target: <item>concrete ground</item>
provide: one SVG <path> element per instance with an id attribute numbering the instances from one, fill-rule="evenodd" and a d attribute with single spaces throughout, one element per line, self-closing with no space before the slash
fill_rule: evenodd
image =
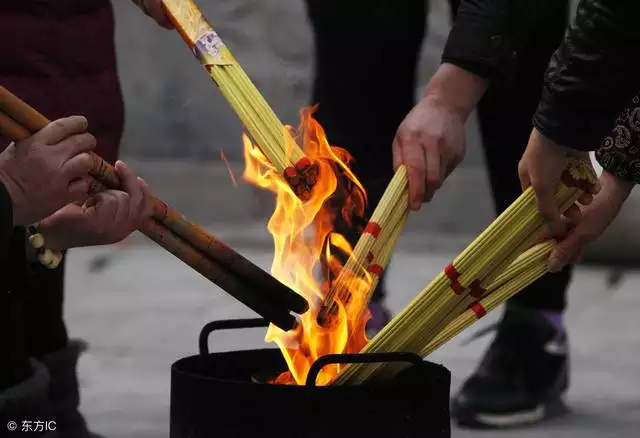
<path id="1" fill-rule="evenodd" d="M 196 353 L 198 332 L 202 325 L 211 320 L 252 316 L 250 312 L 163 250 L 136 237 L 127 244 L 115 247 L 75 250 L 69 255 L 67 314 L 71 334 L 90 341 L 91 349 L 80 361 L 83 409 L 94 429 L 110 438 L 168 438 L 170 375 L 170 365 L 178 358 Z M 569 293 L 570 307 L 567 322 L 571 336 L 573 365 L 572 384 L 568 399 L 573 412 L 568 416 L 531 429 L 493 433 L 475 433 L 454 429 L 453 437 L 575 437 L 588 438 L 607 434 L 620 437 L 635 437 L 640 411 L 640 354 L 640 320 L 635 316 L 640 310 L 640 297 L 637 293 L 640 274 L 631 271 L 613 289 L 608 286 L 611 273 L 606 269 L 580 267 Z M 389 273 L 390 296 L 389 301 L 393 311 L 398 311 L 417 293 L 457 254 L 459 244 L 426 237 L 420 251 L 416 251 L 412 232 L 404 235 Z M 216 225 L 213 229 L 217 235 L 229 241 L 240 252 L 264 268 L 269 269 L 271 252 L 260 223 L 238 227 Z M 435 354 L 431 359 L 447 366 L 453 373 L 453 392 L 473 367 L 490 338 L 489 336 L 463 347 L 462 342 L 470 333 L 463 333 Z M 220 334 L 212 339 L 212 350 L 240 349 L 264 346 L 262 331 L 254 330 L 227 335 Z M 473 327 L 474 331 L 499 315 L 495 313 Z M 248 236 L 262 244 L 244 245 Z"/>

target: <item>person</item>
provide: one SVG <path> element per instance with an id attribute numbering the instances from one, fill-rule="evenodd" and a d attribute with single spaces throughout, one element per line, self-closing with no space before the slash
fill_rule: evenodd
<path id="1" fill-rule="evenodd" d="M 557 129 L 578 129 L 573 111 L 582 104 L 579 114 L 602 115 L 602 104 L 576 93 L 581 87 L 572 75 L 588 64 L 589 56 L 577 55 L 565 64 L 558 64 L 555 75 L 548 75 L 543 94 L 542 79 L 551 54 L 571 53 L 572 39 L 556 52 L 564 37 L 563 23 L 566 10 L 564 2 L 525 2 L 477 1 L 463 0 L 442 57 L 443 63 L 425 89 L 422 99 L 402 123 L 393 144 L 395 169 L 401 164 L 409 166 L 409 186 L 411 209 L 418 210 L 422 201 L 429 201 L 453 169 L 462 161 L 465 151 L 462 128 L 472 110 L 477 104 L 494 197 L 501 192 L 504 204 L 497 203 L 499 213 L 520 194 L 519 181 L 527 156 L 520 159 L 533 127 L 532 117 L 540 99 L 555 87 L 563 89 L 549 111 L 548 124 Z M 568 387 L 568 343 L 561 316 L 565 306 L 565 293 L 570 277 L 570 266 L 564 262 L 561 270 L 557 269 L 514 297 L 507 305 L 496 335 L 476 370 L 464 383 L 452 402 L 452 415 L 460 425 L 475 427 L 505 427 L 531 423 L 564 411 L 560 398 Z M 593 19 L 609 9 L 627 10 L 626 23 L 619 29 L 606 18 L 597 25 L 609 26 L 608 34 L 618 35 L 610 56 L 602 56 L 607 50 L 597 51 L 597 57 L 609 60 L 611 64 L 587 69 L 587 84 L 603 87 L 589 95 L 618 101 L 629 96 L 627 92 L 611 96 L 612 85 L 602 86 L 605 81 L 616 83 L 624 77 L 627 81 L 620 89 L 633 90 L 635 82 L 621 70 L 620 58 L 632 62 L 637 58 L 621 36 L 630 32 L 638 14 L 631 13 L 631 2 L 603 2 L 583 0 L 578 9 L 574 40 L 579 39 L 581 29 L 594 25 Z M 509 100 L 502 118 L 487 119 L 482 110 L 492 106 L 496 111 Z M 607 120 L 584 117 L 579 126 L 606 126 Z M 497 178 L 491 168 L 492 161 L 506 172 L 504 179 Z M 583 49 L 599 39 L 590 31 L 589 36 L 582 41 Z M 624 189 L 614 189 L 609 186 L 608 193 L 619 190 L 617 204 L 624 196 Z M 525 77 L 529 77 L 528 87 L 519 87 Z M 600 140 L 589 128 L 591 142 Z M 536 69 L 527 64 L 532 59 L 537 59 Z M 534 156 L 553 157 L 548 151 Z M 538 178 L 551 184 L 553 179 Z M 520 175 L 515 171 L 520 162 Z M 548 167 L 548 162 L 537 169 Z"/>
<path id="2" fill-rule="evenodd" d="M 550 62 L 542 98 L 533 117 L 534 126 L 526 149 L 519 164 L 520 179 L 523 187 L 531 186 L 535 192 L 540 214 L 555 235 L 566 235 L 550 255 L 550 269 L 556 271 L 577 258 L 583 246 L 598 237 L 614 219 L 633 188 L 634 183 L 640 181 L 638 148 L 640 127 L 640 85 L 636 79 L 640 71 L 640 31 L 636 25 L 640 12 L 640 5 L 636 2 L 626 0 L 617 2 L 582 1 L 578 8 L 576 22 Z M 596 151 L 596 157 L 604 170 L 600 179 L 601 187 L 592 204 L 583 207 L 583 215 L 570 231 L 566 226 L 572 222 L 564 220 L 555 202 L 553 194 L 568 155 L 583 153 L 587 151 Z"/>
<path id="3" fill-rule="evenodd" d="M 418 102 L 414 102 L 417 62 L 425 32 L 426 3 L 422 0 L 396 2 L 387 0 L 342 2 L 326 0 L 307 0 L 307 7 L 314 34 L 315 54 L 315 72 L 312 100 L 319 105 L 315 116 L 325 129 L 330 142 L 346 149 L 355 157 L 354 171 L 369 194 L 369 215 L 375 207 L 400 163 L 407 165 L 411 208 L 417 211 L 423 201 L 429 201 L 446 176 L 462 161 L 465 151 L 464 124 L 477 106 L 482 141 L 496 213 L 502 212 L 520 195 L 521 189 L 516 170 L 532 127 L 531 119 L 540 98 L 544 73 L 551 56 L 563 39 L 570 7 L 566 0 L 522 1 L 517 8 L 504 0 L 451 2 L 453 25 L 442 56 L 442 63 L 425 88 Z M 558 339 L 563 346 L 566 339 L 562 318 L 571 269 L 544 277 L 510 301 L 493 342 L 484 357 L 479 368 L 454 398 L 452 413 L 457 422 L 468 426 L 515 425 L 542 418 L 546 407 L 556 401 L 568 384 L 568 355 L 558 348 L 551 354 L 544 347 L 552 339 Z M 382 280 L 371 303 L 373 332 L 386 324 L 390 315 L 384 305 L 387 285 Z M 522 390 L 523 385 L 538 387 L 534 395 Z M 483 416 L 482 412 L 497 411 L 499 418 Z M 351 241 L 355 242 L 359 234 L 351 233 Z"/>
<path id="4" fill-rule="evenodd" d="M 0 49 L 6 62 L 0 63 L 0 83 L 51 119 L 60 119 L 72 114 L 81 114 L 91 121 L 91 132 L 97 139 L 96 153 L 112 164 L 117 160 L 124 124 L 124 107 L 118 75 L 114 36 L 114 14 L 110 0 L 45 0 L 34 2 L 8 0 L 2 2 L 0 18 Z M 20 334 L 8 339 L 1 337 L 0 348 L 7 352 L 6 345 L 19 346 L 21 356 L 33 358 L 43 365 L 51 380 L 48 397 L 58 422 L 58 433 L 64 437 L 87 437 L 91 435 L 79 410 L 79 388 L 76 371 L 78 359 L 88 345 L 82 340 L 70 339 L 64 319 L 64 288 L 65 256 L 57 269 L 48 269 L 38 263 L 29 263 L 23 270 L 24 246 L 20 236 L 25 233 L 19 229 L 12 236 L 9 257 L 5 267 L 19 285 L 12 289 L 21 291 L 18 298 L 11 302 L 11 315 L 17 315 L 5 320 Z M 137 0 L 133 2 L 165 28 L 172 28 L 159 0 Z M 9 372 L 3 372 L 0 387 L 10 388 L 17 377 L 7 378 Z M 5 362 L 6 355 L 1 355 L 0 367 L 15 367 Z M 0 138 L 0 146 L 10 144 L 8 139 Z M 5 325 L 4 333 L 11 332 Z M 24 373 L 25 367 L 17 367 Z"/>
<path id="5" fill-rule="evenodd" d="M 109 244 L 122 240 L 153 215 L 153 205 L 146 184 L 119 160 L 114 167 L 123 184 L 124 190 L 109 190 L 89 196 L 89 173 L 93 161 L 88 152 L 95 148 L 96 139 L 85 131 L 88 125 L 85 117 L 68 117 L 53 122 L 31 137 L 16 144 L 12 142 L 0 155 L 0 270 L 3 280 L 0 296 L 0 344 L 4 348 L 0 364 L 0 418 L 4 428 L 11 420 L 22 424 L 22 420 L 54 421 L 61 426 L 60 435 L 46 434 L 41 436 L 61 437 L 80 436 L 69 434 L 64 422 L 71 418 L 60 418 L 48 403 L 51 393 L 56 390 L 49 371 L 53 357 L 46 355 L 37 359 L 31 355 L 25 342 L 26 330 L 25 302 L 30 298 L 22 282 L 30 264 L 46 265 L 51 271 L 56 269 L 47 258 L 36 258 L 37 251 L 30 255 L 25 244 L 25 227 L 37 224 L 37 233 L 29 236 L 30 242 L 41 249 L 41 255 L 49 251 L 53 254 L 75 247 Z"/>

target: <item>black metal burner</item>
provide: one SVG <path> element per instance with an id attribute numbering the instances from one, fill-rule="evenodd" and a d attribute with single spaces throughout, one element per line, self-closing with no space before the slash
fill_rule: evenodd
<path id="1" fill-rule="evenodd" d="M 200 332 L 200 354 L 183 358 L 173 364 L 171 372 L 171 438 L 361 438 L 387 437 L 392 438 L 450 438 L 449 404 L 450 372 L 443 366 L 428 362 L 413 354 L 399 353 L 340 355 L 323 356 L 312 366 L 306 386 L 268 384 L 263 382 L 287 369 L 279 349 L 263 349 L 214 353 L 209 353 L 207 344 L 210 332 L 217 330 L 269 326 L 262 318 L 210 322 Z M 313 382 L 321 368 L 331 363 L 383 362 L 399 361 L 412 363 L 393 380 L 385 383 L 347 386 L 315 386 Z"/>

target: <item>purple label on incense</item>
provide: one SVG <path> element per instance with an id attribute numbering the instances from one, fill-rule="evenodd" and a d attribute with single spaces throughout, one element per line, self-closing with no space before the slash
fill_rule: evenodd
<path id="1" fill-rule="evenodd" d="M 193 49 L 195 55 L 203 65 L 222 64 L 230 64 L 229 60 L 227 60 L 223 53 L 225 46 L 221 39 L 215 31 L 212 30 L 207 32 L 201 37 L 196 42 Z"/>

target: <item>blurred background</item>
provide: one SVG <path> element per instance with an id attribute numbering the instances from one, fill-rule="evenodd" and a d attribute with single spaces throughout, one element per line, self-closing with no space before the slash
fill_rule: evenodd
<path id="1" fill-rule="evenodd" d="M 115 247 L 74 250 L 70 256 L 68 313 L 72 335 L 87 339 L 92 348 L 81 362 L 83 382 L 83 408 L 96 430 L 110 437 L 168 437 L 169 367 L 178 357 L 196 353 L 198 328 L 211 319 L 251 315 L 247 311 L 168 254 L 138 235 Z M 176 33 L 164 31 L 136 10 L 130 1 L 115 0 L 118 53 L 127 117 L 122 156 L 144 177 L 158 196 L 268 270 L 272 245 L 265 226 L 273 206 L 270 194 L 260 192 L 242 181 L 242 129 L 233 111 Z M 640 212 L 640 200 L 636 192 L 608 233 L 588 250 L 587 261 L 598 265 L 579 269 L 571 292 L 570 327 L 575 333 L 574 344 L 576 369 L 573 400 L 579 413 L 571 420 L 527 432 L 514 432 L 514 436 L 592 436 L 611 430 L 618 436 L 636 436 L 631 419 L 640 411 L 640 399 L 634 390 L 640 362 L 631 352 L 640 327 L 631 309 L 640 310 L 640 299 L 635 297 L 640 278 L 633 272 L 640 246 L 640 234 L 634 226 Z M 284 123 L 297 125 L 299 109 L 308 104 L 312 74 L 312 38 L 301 0 L 201 0 L 199 5 Z M 453 174 L 431 204 L 411 216 L 392 266 L 389 279 L 391 308 L 398 312 L 440 269 L 493 220 L 493 210 L 475 120 L 468 128 L 468 152 L 464 164 Z M 418 82 L 425 84 L 437 66 L 450 25 L 446 0 L 432 0 L 428 37 L 424 44 Z M 455 340 L 437 356 L 453 371 L 456 383 L 470 372 L 486 344 L 480 341 L 464 348 Z M 219 340 L 216 349 L 264 346 L 260 331 Z M 221 158 L 223 150 L 238 186 L 233 185 L 230 171 Z M 479 435 L 454 430 L 454 436 Z"/>

